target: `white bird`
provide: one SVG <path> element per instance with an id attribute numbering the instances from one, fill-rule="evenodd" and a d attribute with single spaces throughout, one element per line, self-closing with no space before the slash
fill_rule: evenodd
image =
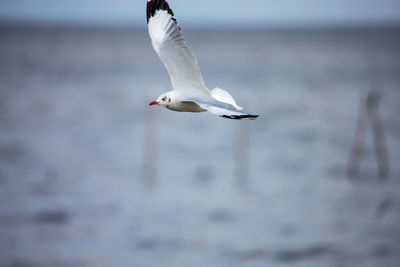
<path id="1" fill-rule="evenodd" d="M 147 20 L 149 32 L 154 50 L 155 50 L 169 73 L 173 88 L 173 90 L 163 94 L 149 104 L 152 105 L 159 105 L 174 111 L 187 112 L 199 112 L 208 111 L 219 116 L 230 119 L 244 119 L 242 118 L 255 119 L 259 115 L 253 115 L 241 112 L 243 108 L 237 105 L 232 96 L 226 91 L 220 88 L 216 88 L 210 91 L 205 84 L 196 59 L 192 51 L 186 44 L 181 30 L 167 2 L 163 0 L 147 0 Z"/>

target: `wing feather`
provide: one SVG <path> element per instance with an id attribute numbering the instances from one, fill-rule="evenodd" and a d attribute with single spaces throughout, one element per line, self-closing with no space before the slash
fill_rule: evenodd
<path id="1" fill-rule="evenodd" d="M 207 97 L 205 98 L 198 98 L 192 97 L 184 100 L 186 101 L 184 102 L 192 102 L 196 104 L 201 108 L 208 111 L 213 114 L 217 115 L 224 118 L 231 119 L 239 120 L 242 119 L 255 119 L 260 116 L 241 112 L 235 107 L 231 104 L 218 101 L 218 100 Z"/>
<path id="2" fill-rule="evenodd" d="M 154 50 L 155 50 L 169 73 L 172 85 L 175 90 L 185 90 L 194 89 L 205 93 L 210 94 L 204 82 L 196 59 L 193 53 L 185 42 L 183 35 L 179 26 L 178 26 L 172 10 L 169 7 L 168 3 L 163 0 L 148 0 L 147 5 L 147 17 L 149 32 Z"/>

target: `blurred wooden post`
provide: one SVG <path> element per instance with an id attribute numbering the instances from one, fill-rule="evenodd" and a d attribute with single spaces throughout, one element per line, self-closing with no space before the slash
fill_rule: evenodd
<path id="1" fill-rule="evenodd" d="M 357 175 L 359 170 L 361 158 L 364 152 L 364 146 L 365 138 L 367 130 L 367 121 L 365 109 L 365 104 L 364 99 L 362 99 L 358 113 L 357 124 L 352 148 L 350 157 L 348 162 L 347 169 L 347 174 L 352 177 Z"/>
<path id="2" fill-rule="evenodd" d="M 352 150 L 347 169 L 348 176 L 354 176 L 358 174 L 360 163 L 364 150 L 365 137 L 367 132 L 367 122 L 371 125 L 373 136 L 375 152 L 378 168 L 378 175 L 380 179 L 386 179 L 389 173 L 389 162 L 386 149 L 383 125 L 380 118 L 378 109 L 380 97 L 379 92 L 374 90 L 370 90 L 365 99 L 363 99 L 360 105 L 359 113 L 356 132 L 354 138 Z"/>
<path id="3" fill-rule="evenodd" d="M 249 169 L 249 125 L 247 121 L 237 121 L 236 125 L 235 148 L 235 160 L 234 164 L 235 168 L 235 179 L 238 186 L 243 186 L 247 185 L 248 181 Z"/>
<path id="4" fill-rule="evenodd" d="M 372 129 L 374 140 L 375 155 L 376 157 L 378 168 L 378 174 L 379 178 L 383 179 L 387 178 L 389 171 L 389 163 L 388 158 L 385 141 L 384 130 L 382 122 L 380 117 L 378 108 L 380 99 L 380 95 L 375 91 L 371 91 L 367 97 L 366 103 L 368 116 Z"/>
<path id="5" fill-rule="evenodd" d="M 154 189 L 157 184 L 157 161 L 159 149 L 160 127 L 160 114 L 157 109 L 152 109 L 148 108 L 146 112 L 145 123 L 144 140 L 143 147 L 142 170 L 142 180 L 144 185 L 149 189 Z"/>

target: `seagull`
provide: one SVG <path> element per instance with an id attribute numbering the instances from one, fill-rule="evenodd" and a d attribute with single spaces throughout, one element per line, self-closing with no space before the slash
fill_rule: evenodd
<path id="1" fill-rule="evenodd" d="M 224 118 L 231 119 L 254 119 L 259 116 L 240 112 L 243 108 L 237 105 L 232 96 L 226 91 L 220 88 L 216 88 L 210 91 L 206 86 L 202 76 L 196 59 L 193 53 L 186 43 L 183 36 L 181 29 L 178 25 L 173 12 L 166 1 L 162 0 L 147 0 L 147 21 L 149 33 L 153 47 L 156 52 L 169 73 L 173 90 L 160 95 L 156 100 L 151 102 L 149 105 L 158 105 L 174 111 L 185 112 L 202 112 L 206 111 Z"/>

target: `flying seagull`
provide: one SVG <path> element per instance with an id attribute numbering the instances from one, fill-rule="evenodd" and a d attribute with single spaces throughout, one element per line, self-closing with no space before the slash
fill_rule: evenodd
<path id="1" fill-rule="evenodd" d="M 226 91 L 220 88 L 216 88 L 210 91 L 205 84 L 196 59 L 193 53 L 185 42 L 181 29 L 178 25 L 173 12 L 166 1 L 162 0 L 147 0 L 147 20 L 149 32 L 154 50 L 155 50 L 169 73 L 173 88 L 173 90 L 165 93 L 158 97 L 157 100 L 151 102 L 150 105 L 159 105 L 174 111 L 187 112 L 199 112 L 208 111 L 213 114 L 230 119 L 255 119 L 259 115 L 253 115 L 241 112 L 243 108 L 237 105 L 232 96 Z"/>

